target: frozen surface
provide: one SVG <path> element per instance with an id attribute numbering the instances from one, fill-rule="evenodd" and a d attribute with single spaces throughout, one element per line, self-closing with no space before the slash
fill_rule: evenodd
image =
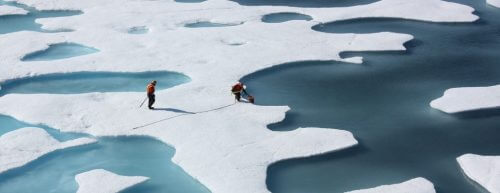
<path id="1" fill-rule="evenodd" d="M 479 184 L 490 192 L 493 193 L 500 193 L 500 156 L 486 156 L 471 154 L 466 154 L 457 158 L 458 163 L 466 175 L 471 179 Z"/>
<path id="2" fill-rule="evenodd" d="M 226 0 L 214 0 L 197 3 L 178 3 L 174 1 L 70 0 L 18 0 L 23 3 L 41 10 L 81 10 L 84 14 L 70 17 L 46 18 L 37 20 L 45 30 L 72 29 L 76 31 L 52 34 L 23 31 L 0 36 L 0 48 L 6 52 L 0 52 L 0 81 L 45 74 L 85 71 L 99 71 L 130 72 L 167 70 L 183 73 L 191 78 L 192 82 L 157 92 L 157 112 L 137 108 L 144 97 L 144 93 L 96 93 L 61 95 L 37 94 L 8 94 L 0 98 L 0 112 L 28 122 L 41 123 L 66 131 L 77 131 L 99 136 L 112 135 L 144 135 L 153 136 L 177 149 L 173 161 L 212 191 L 217 193 L 228 192 L 253 193 L 268 192 L 265 182 L 267 165 L 281 160 L 320 154 L 350 147 L 358 144 L 351 133 L 335 129 L 303 128 L 286 132 L 270 131 L 266 125 L 283 120 L 288 107 L 265 107 L 242 103 L 233 104 L 234 99 L 228 94 L 230 85 L 243 76 L 261 69 L 292 61 L 317 60 L 343 60 L 338 56 L 341 51 L 405 50 L 404 43 L 412 39 L 411 35 L 387 32 L 367 34 L 329 34 L 314 31 L 310 28 L 318 23 L 361 17 L 391 17 L 440 22 L 470 22 L 478 19 L 471 7 L 439 0 L 385 0 L 366 5 L 343 8 L 300 8 L 276 6 L 246 7 Z M 24 62 L 19 61 L 25 54 L 44 49 L 49 45 L 64 42 L 74 42 L 99 49 L 98 53 L 61 60 Z M 293 12 L 311 16 L 314 20 L 268 24 L 260 21 L 263 15 L 280 12 Z M 214 23 L 244 23 L 236 26 L 213 28 L 184 28 L 185 24 L 207 20 Z M 134 36 L 124 32 L 131 26 L 148 26 L 151 32 Z M 361 62 L 361 57 L 344 59 L 351 62 Z M 246 43 L 237 47 L 230 44 Z"/>
<path id="3" fill-rule="evenodd" d="M 34 109 L 40 109 L 48 104 L 53 104 L 53 100 L 58 101 L 64 108 L 53 108 L 48 112 L 43 114 L 31 115 L 29 111 L 18 111 L 22 117 L 35 117 L 48 121 L 55 113 L 59 116 L 71 116 L 79 122 L 53 121 L 57 128 L 68 130 L 92 133 L 96 135 L 146 135 L 153 136 L 175 147 L 176 153 L 173 158 L 173 162 L 181 166 L 184 170 L 202 183 L 213 192 L 230 192 L 234 190 L 253 192 L 266 192 L 265 178 L 268 165 L 280 160 L 321 154 L 354 146 L 357 142 L 350 132 L 332 129 L 314 128 L 302 128 L 288 132 L 275 132 L 266 128 L 267 124 L 282 120 L 288 108 L 284 107 L 263 107 L 242 103 L 234 104 L 228 103 L 232 106 L 215 106 L 206 105 L 199 107 L 187 105 L 194 103 L 187 97 L 170 95 L 164 92 L 156 96 L 165 99 L 176 99 L 183 102 L 182 108 L 166 103 L 174 100 L 159 100 L 156 111 L 137 108 L 143 96 L 143 93 L 96 93 L 77 95 L 47 95 L 39 94 L 27 95 L 9 94 L 2 97 L 8 99 L 12 97 L 22 100 L 26 97 L 37 96 L 38 102 L 33 101 L 29 106 Z M 184 111 L 192 113 L 179 113 L 179 109 Z M 97 112 L 109 111 L 105 115 Z M 199 122 L 203 122 L 203 127 L 199 127 Z M 11 104 L 21 109 L 18 104 Z M 114 119 L 123 121 L 110 122 Z M 171 90 L 180 89 L 180 87 L 175 87 Z M 228 101 L 234 100 L 229 96 Z M 108 109 L 115 109 L 112 113 Z M 98 120 L 99 125 L 94 124 Z"/>
<path id="4" fill-rule="evenodd" d="M 105 170 L 103 169 L 95 169 L 93 170 L 76 175 L 75 178 L 79 186 L 77 193 L 116 193 L 143 182 L 149 179 L 148 177 L 138 176 L 121 176 Z"/>
<path id="5" fill-rule="evenodd" d="M 424 178 L 417 178 L 398 184 L 389 185 L 385 185 L 373 188 L 361 190 L 351 191 L 346 193 L 436 193 L 436 192 L 432 183 L 426 179 Z"/>
<path id="6" fill-rule="evenodd" d="M 482 87 L 469 87 L 455 88 L 449 89 L 445 91 L 443 96 L 437 99 L 433 100 L 430 104 L 431 107 L 438 109 L 447 113 L 454 113 L 474 110 L 487 109 L 495 108 L 500 107 L 500 85 L 494 85 L 496 86 Z"/>
<path id="7" fill-rule="evenodd" d="M 11 15 L 25 15 L 29 12 L 25 10 L 24 9 L 12 6 L 4 5 L 0 5 L 0 16 Z"/>
<path id="8" fill-rule="evenodd" d="M 20 167 L 48 153 L 58 150 L 97 142 L 95 139 L 87 138 L 80 138 L 64 142 L 60 142 L 50 136 L 45 130 L 38 128 L 27 127 L 12 131 L 0 136 L 0 173 L 1 173 L 14 168 Z"/>
<path id="9" fill-rule="evenodd" d="M 487 4 L 488 3 L 493 6 L 500 8 L 500 0 L 487 0 Z"/>

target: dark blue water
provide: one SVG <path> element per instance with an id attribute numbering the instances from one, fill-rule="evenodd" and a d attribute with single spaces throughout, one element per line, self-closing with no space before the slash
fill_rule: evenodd
<path id="1" fill-rule="evenodd" d="M 376 2 L 379 0 L 231 0 L 245 6 L 282 6 L 305 7 L 346 7 L 360 5 L 364 5 Z"/>
<path id="2" fill-rule="evenodd" d="M 209 192 L 205 187 L 185 173 L 181 168 L 170 161 L 176 150 L 158 141 L 145 137 L 103 137 L 98 139 L 98 143 L 54 152 L 46 155 L 20 168 L 11 170 L 0 174 L 0 193 L 25 193 L 40 192 L 63 193 L 76 192 L 78 186 L 73 176 L 94 169 L 104 169 L 121 175 L 134 176 L 146 176 L 152 178 L 146 182 L 126 190 L 127 193 L 162 193 L 166 192 L 179 193 L 205 193 Z M 61 141 L 82 137 L 87 135 L 79 134 L 63 133 L 49 127 L 25 123 L 4 115 L 0 115 L 0 135 L 19 128 L 30 126 L 42 127 L 55 138 Z"/>
<path id="3" fill-rule="evenodd" d="M 266 15 L 263 16 L 262 21 L 268 23 L 281 23 L 294 20 L 302 20 L 309 21 L 313 19 L 311 16 L 297 13 L 288 12 L 285 12 L 281 13 L 274 13 Z"/>
<path id="4" fill-rule="evenodd" d="M 362 55 L 366 58 L 363 65 L 334 62 L 303 62 L 288 64 L 261 71 L 242 79 L 248 86 L 248 90 L 256 97 L 258 105 L 288 105 L 292 108 L 283 122 L 269 126 L 273 130 L 290 130 L 299 127 L 313 126 L 345 129 L 351 131 L 360 142 L 360 146 L 339 152 L 315 157 L 278 162 L 268 169 L 267 186 L 274 193 L 293 193 L 297 192 L 334 193 L 373 187 L 378 185 L 398 183 L 420 176 L 431 180 L 439 193 L 483 193 L 482 189 L 472 184 L 462 173 L 455 159 L 462 154 L 471 153 L 490 155 L 500 155 L 500 110 L 477 111 L 455 114 L 446 114 L 431 108 L 428 102 L 441 96 L 446 89 L 454 87 L 473 86 L 484 86 L 500 84 L 500 43 L 500 11 L 480 1 L 465 1 L 461 2 L 476 8 L 481 20 L 471 24 L 435 24 L 403 20 L 373 19 L 332 23 L 314 27 L 315 30 L 331 33 L 391 31 L 413 34 L 416 39 L 406 44 L 408 52 L 342 53 L 343 57 Z"/>
<path id="5" fill-rule="evenodd" d="M 20 60 L 24 61 L 45 61 L 62 59 L 91 54 L 100 51 L 96 49 L 89 47 L 74 43 L 60 43 L 56 44 L 49 45 L 48 49 L 31 53 L 27 55 Z"/>
<path id="6" fill-rule="evenodd" d="M 56 30 L 54 31 L 41 29 L 41 25 L 36 23 L 35 24 L 35 20 L 39 18 L 62 17 L 78 15 L 83 13 L 80 11 L 40 11 L 33 8 L 25 5 L 12 2 L 5 2 L 0 0 L 0 5 L 7 5 L 20 7 L 30 12 L 26 15 L 14 15 L 0 16 L 0 34 L 4 34 L 9 33 L 20 31 L 27 31 L 50 32 L 54 32 L 69 31 L 67 30 Z"/>
<path id="7" fill-rule="evenodd" d="M 63 94 L 70 94 L 96 92 L 143 92 L 150 81 L 155 80 L 159 81 L 155 89 L 160 90 L 165 89 L 184 83 L 189 82 L 190 78 L 180 73 L 164 71 L 159 71 L 157 72 L 121 73 L 113 72 L 82 72 L 58 74 L 51 74 L 19 79 L 11 80 L 1 84 L 0 96 L 9 93 L 21 93 L 25 94 L 40 93 Z"/>
<path id="8" fill-rule="evenodd" d="M 191 23 L 186 24 L 185 27 L 190 28 L 199 28 L 216 27 L 228 27 L 232 26 L 241 25 L 241 23 L 233 24 L 216 23 L 204 21 L 201 22 Z"/>

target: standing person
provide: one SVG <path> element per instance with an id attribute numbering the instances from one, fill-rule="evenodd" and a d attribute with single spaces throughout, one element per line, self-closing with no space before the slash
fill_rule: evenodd
<path id="1" fill-rule="evenodd" d="M 155 96 L 154 91 L 155 93 L 155 87 L 157 82 L 158 81 L 154 80 L 152 82 L 148 84 L 146 91 L 147 91 L 148 103 L 148 107 L 149 109 L 153 109 L 155 108 L 151 106 L 154 104 L 155 100 Z"/>
<path id="2" fill-rule="evenodd" d="M 239 82 L 233 86 L 232 87 L 231 92 L 235 95 L 235 99 L 239 102 L 241 98 L 241 94 L 242 92 L 246 94 L 247 96 L 248 94 L 245 89 L 246 86 L 244 85 L 240 82 Z"/>

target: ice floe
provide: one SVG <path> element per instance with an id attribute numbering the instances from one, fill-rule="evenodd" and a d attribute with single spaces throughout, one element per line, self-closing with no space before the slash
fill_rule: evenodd
<path id="1" fill-rule="evenodd" d="M 80 138 L 63 142 L 58 141 L 48 134 L 45 130 L 38 128 L 26 127 L 6 133 L 0 137 L 0 173 L 4 172 L 11 169 L 20 167 L 48 153 L 58 150 L 97 142 L 96 140 L 91 138 Z"/>
<path id="2" fill-rule="evenodd" d="M 487 0 L 487 3 L 498 8 L 500 8 L 500 0 Z"/>
<path id="3" fill-rule="evenodd" d="M 149 179 L 148 177 L 138 176 L 121 176 L 103 169 L 97 169 L 81 173 L 75 176 L 75 180 L 77 181 L 79 187 L 77 193 L 116 193 L 124 190 L 138 184 L 143 182 Z"/>
<path id="4" fill-rule="evenodd" d="M 495 108 L 500 107 L 500 85 L 494 85 L 496 86 L 482 87 L 470 87 L 452 88 L 445 91 L 443 96 L 430 102 L 430 106 L 434 108 L 438 109 L 447 113 L 455 113 L 474 110 L 487 109 Z"/>
<path id="5" fill-rule="evenodd" d="M 432 183 L 426 179 L 419 177 L 421 178 L 417 178 L 398 184 L 388 185 L 384 185 L 377 187 L 368 189 L 352 191 L 346 193 L 434 193 L 436 192 Z"/>
<path id="6" fill-rule="evenodd" d="M 13 15 L 24 15 L 28 14 L 28 11 L 24 9 L 12 6 L 4 5 L 0 5 L 0 16 Z"/>
<path id="7" fill-rule="evenodd" d="M 146 135 L 155 137 L 176 148 L 176 153 L 173 158 L 173 162 L 181 166 L 184 170 L 202 183 L 213 192 L 230 192 L 234 190 L 249 192 L 267 192 L 265 182 L 267 166 L 277 161 L 299 157 L 305 157 L 343 149 L 356 145 L 357 141 L 350 132 L 332 129 L 314 128 L 301 128 L 293 131 L 283 132 L 275 132 L 266 128 L 267 124 L 281 121 L 284 117 L 287 107 L 269 107 L 259 106 L 243 103 L 234 103 L 230 95 L 221 99 L 213 99 L 212 103 L 207 101 L 199 103 L 203 98 L 194 99 L 189 96 L 182 96 L 182 92 L 165 92 L 157 94 L 158 102 L 156 111 L 138 109 L 139 103 L 143 97 L 143 93 L 94 93 L 78 95 L 49 95 L 39 94 L 27 95 L 9 94 L 2 97 L 3 101 L 7 101 L 12 97 L 22 97 L 16 100 L 21 100 L 35 96 L 39 100 L 31 102 L 26 101 L 27 105 L 34 109 L 40 109 L 57 101 L 58 108 L 45 109 L 47 113 L 35 115 L 27 111 L 18 110 L 15 116 L 32 120 L 39 119 L 64 130 L 92 133 L 96 135 Z M 219 100 L 226 100 L 226 106 L 213 106 L 223 103 Z M 11 109 L 11 105 L 3 106 L 3 102 L 0 108 Z M 175 87 L 171 90 L 181 89 L 183 87 Z M 53 116 L 60 118 L 56 121 Z M 180 109 L 175 111 L 168 109 Z M 201 105 L 192 105 L 196 103 Z"/>
<path id="8" fill-rule="evenodd" d="M 303 8 L 279 6 L 246 7 L 227 0 L 211 0 L 198 3 L 180 3 L 173 1 L 73 0 L 17 0 L 41 10 L 81 10 L 84 14 L 68 17 L 46 18 L 35 20 L 47 30 L 62 29 L 74 29 L 74 31 L 49 34 L 23 31 L 0 36 L 0 81 L 45 74 L 90 71 L 136 72 L 168 70 L 183 73 L 193 80 L 188 83 L 157 92 L 157 110 L 153 111 L 137 108 L 144 97 L 144 93 L 93 93 L 60 95 L 42 94 L 8 94 L 0 97 L 0 112 L 31 123 L 42 123 L 61 130 L 87 133 L 98 136 L 131 135 L 146 135 L 154 137 L 174 147 L 176 151 L 173 161 L 215 193 L 233 192 L 248 193 L 268 192 L 265 181 L 268 165 L 281 160 L 315 155 L 347 148 L 358 144 L 351 133 L 335 129 L 305 128 L 284 132 L 270 131 L 266 125 L 283 120 L 288 107 L 259 106 L 243 103 L 235 103 L 229 92 L 229 86 L 245 75 L 273 66 L 294 61 L 317 60 L 339 60 L 360 63 L 361 57 L 341 59 L 339 53 L 349 51 L 405 50 L 404 43 L 414 38 L 410 35 L 387 32 L 367 34 L 332 34 L 313 31 L 311 27 L 320 23 L 363 17 L 389 17 L 440 22 L 470 22 L 478 19 L 472 7 L 440 0 L 384 0 L 365 5 L 341 8 Z M 60 60 L 23 62 L 19 59 L 29 53 L 45 49 L 50 45 L 64 42 L 74 42 L 96 48 L 101 52 Z M 312 16 L 313 20 L 269 24 L 261 21 L 262 15 L 290 12 Z M 212 28 L 187 28 L 183 26 L 194 21 L 209 21 L 213 23 L 243 23 L 236 26 Z M 131 26 L 147 26 L 150 32 L 139 35 L 124 33 Z"/>
<path id="9" fill-rule="evenodd" d="M 479 184 L 490 192 L 493 193 L 500 193 L 500 156 L 486 156 L 471 154 L 466 154 L 457 158 L 457 160 L 464 173 L 471 179 Z"/>

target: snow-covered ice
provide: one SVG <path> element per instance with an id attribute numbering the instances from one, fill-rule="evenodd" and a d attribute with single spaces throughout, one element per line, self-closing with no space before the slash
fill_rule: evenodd
<path id="1" fill-rule="evenodd" d="M 445 91 L 443 96 L 430 102 L 430 106 L 434 108 L 438 109 L 447 113 L 455 113 L 467 111 L 476 110 L 496 108 L 500 107 L 500 85 L 494 85 L 496 86 L 482 87 L 470 87 L 452 88 Z"/>
<path id="2" fill-rule="evenodd" d="M 63 142 L 59 142 L 44 130 L 40 128 L 26 127 L 6 133 L 0 137 L 0 173 L 4 172 L 11 169 L 20 167 L 48 153 L 58 150 L 97 142 L 96 140 L 91 138 L 80 138 Z"/>
<path id="3" fill-rule="evenodd" d="M 346 193 L 435 193 L 434 185 L 431 182 L 424 178 L 419 177 L 399 184 L 388 185 L 384 185 L 373 188 L 361 190 L 351 191 Z"/>
<path id="4" fill-rule="evenodd" d="M 0 16 L 13 15 L 25 15 L 29 12 L 28 11 L 21 8 L 16 7 L 12 6 L 4 5 L 0 5 Z"/>
<path id="5" fill-rule="evenodd" d="M 498 8 L 500 8 L 500 0 L 487 0 L 487 3 Z"/>
<path id="6" fill-rule="evenodd" d="M 302 128 L 287 132 L 275 132 L 266 128 L 267 124 L 281 121 L 284 117 L 287 107 L 269 107 L 259 106 L 243 103 L 233 103 L 234 99 L 226 93 L 227 97 L 220 99 L 214 99 L 213 103 L 205 102 L 198 106 L 189 105 L 195 101 L 204 99 L 193 99 L 187 96 L 182 96 L 182 92 L 161 92 L 156 96 L 165 100 L 158 100 L 157 108 L 168 107 L 196 113 L 186 114 L 160 110 L 154 111 L 138 108 L 143 93 L 94 93 L 79 95 L 47 95 L 43 94 L 25 95 L 10 94 L 2 97 L 2 101 L 14 97 L 21 97 L 16 100 L 24 100 L 34 96 L 38 100 L 31 102 L 27 101 L 17 106 L 25 104 L 35 109 L 45 108 L 45 105 L 58 101 L 62 108 L 53 108 L 43 115 L 35 115 L 28 111 L 17 110 L 19 117 L 41 119 L 50 124 L 68 130 L 93 133 L 95 135 L 143 135 L 152 136 L 176 148 L 176 152 L 173 158 L 173 162 L 181 166 L 184 170 L 202 183 L 213 192 L 231 192 L 235 190 L 242 192 L 267 192 L 265 182 L 267 166 L 277 161 L 293 158 L 310 156 L 347 148 L 356 145 L 357 141 L 350 132 L 340 130 L 319 128 Z M 53 113 L 68 118 L 53 120 Z M 213 106 L 213 104 L 221 104 L 224 99 L 229 106 Z M 173 106 L 170 99 L 177 99 Z M 0 108 L 12 108 L 2 104 Z M 171 90 L 181 89 L 183 87 L 175 87 Z M 63 119 L 78 121 L 67 122 Z"/>
<path id="7" fill-rule="evenodd" d="M 248 7 L 226 0 L 211 0 L 198 3 L 177 3 L 173 1 L 97 0 L 18 0 L 40 10 L 82 10 L 84 14 L 68 17 L 44 18 L 35 20 L 48 30 L 71 29 L 75 31 L 56 33 L 43 33 L 25 31 L 0 35 L 0 81 L 43 74 L 85 71 L 125 71 L 130 72 L 168 70 L 186 74 L 193 80 L 188 83 L 157 92 L 157 112 L 137 108 L 145 93 L 96 93 L 61 95 L 37 94 L 8 94 L 0 98 L 0 112 L 30 123 L 42 123 L 61 130 L 88 133 L 96 136 L 135 135 L 145 135 L 154 137 L 174 147 L 176 151 L 173 161 L 215 193 L 231 192 L 250 193 L 268 192 L 265 181 L 268 164 L 285 159 L 310 156 L 338 150 L 353 146 L 358 143 L 350 132 L 335 129 L 301 128 L 293 131 L 281 132 L 270 131 L 266 125 L 283 120 L 288 107 L 259 106 L 242 103 L 233 104 L 234 98 L 230 95 L 229 87 L 243 76 L 262 69 L 289 62 L 311 60 L 339 60 L 360 63 L 361 57 L 341 59 L 338 53 L 349 51 L 405 50 L 404 43 L 414 38 L 410 35 L 388 32 L 368 34 L 332 34 L 313 31 L 311 27 L 320 23 L 363 17 L 387 17 L 411 19 L 433 22 L 471 22 L 478 19 L 471 7 L 441 0 L 383 0 L 367 5 L 339 8 L 302 8 L 279 6 L 266 6 Z M 50 45 L 63 42 L 72 42 L 100 49 L 98 53 L 61 60 L 26 62 L 19 61 L 26 54 L 45 49 Z M 314 20 L 268 24 L 261 21 L 263 15 L 290 12 L 310 15 Z M 184 28 L 185 24 L 194 22 L 243 23 L 237 26 L 213 28 Z M 127 33 L 132 26 L 143 26 L 149 30 L 147 34 L 136 35 Z M 187 114 L 162 109 L 173 108 L 192 113 Z M 244 42 L 239 46 L 232 46 L 230 42 Z"/>
<path id="8" fill-rule="evenodd" d="M 75 176 L 75 180 L 77 181 L 79 187 L 77 193 L 116 193 L 143 182 L 149 179 L 148 177 L 138 176 L 121 176 L 103 169 L 97 169 L 81 173 Z"/>
<path id="9" fill-rule="evenodd" d="M 490 192 L 493 193 L 500 193 L 500 156 L 486 156 L 471 154 L 466 154 L 457 158 L 457 160 L 464 173 L 471 179 L 479 184 Z"/>

